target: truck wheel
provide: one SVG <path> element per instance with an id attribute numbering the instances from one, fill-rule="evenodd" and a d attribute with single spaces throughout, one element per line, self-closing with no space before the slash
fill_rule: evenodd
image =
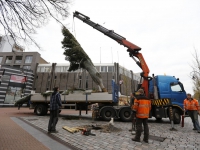
<path id="1" fill-rule="evenodd" d="M 120 112 L 120 119 L 125 122 L 131 121 L 131 109 L 129 108 L 123 108 Z"/>
<path id="2" fill-rule="evenodd" d="M 45 115 L 45 114 L 47 111 L 47 107 L 44 105 L 41 104 L 37 106 L 36 109 L 36 114 L 39 116 Z"/>
<path id="3" fill-rule="evenodd" d="M 181 120 L 181 116 L 179 111 L 178 110 L 174 108 L 173 110 L 174 124 L 180 124 Z"/>
<path id="4" fill-rule="evenodd" d="M 43 115 L 47 115 L 48 111 L 47 107 L 46 106 L 46 110 Z M 44 105 L 44 107 L 45 107 L 45 106 Z"/>
<path id="5" fill-rule="evenodd" d="M 106 121 L 110 121 L 113 116 L 114 119 L 115 115 L 115 110 L 111 107 L 106 107 L 102 109 L 101 114 L 102 119 Z"/>

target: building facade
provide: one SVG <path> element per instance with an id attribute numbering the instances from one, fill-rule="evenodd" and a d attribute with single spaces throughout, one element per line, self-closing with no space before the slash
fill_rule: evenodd
<path id="1" fill-rule="evenodd" d="M 34 79 L 34 75 L 32 70 L 25 69 L 12 67 L 10 66 L 1 66 L 0 71 L 0 105 L 13 105 L 15 101 L 16 101 L 22 97 L 23 95 L 27 95 L 31 93 L 32 88 Z"/>
<path id="2" fill-rule="evenodd" d="M 31 90 L 33 90 L 34 84 L 34 74 L 36 73 L 36 69 L 38 64 L 47 63 L 43 58 L 41 58 L 39 53 L 37 52 L 0 52 L 0 66 L 1 64 L 0 73 L 0 104 L 4 104 L 8 105 L 9 104 L 13 104 L 16 100 L 20 99 L 22 95 L 26 95 L 31 93 Z"/>
<path id="3" fill-rule="evenodd" d="M 37 64 L 47 64 L 48 62 L 43 59 L 38 52 L 0 52 L 0 65 L 9 66 L 11 66 L 17 68 L 21 68 L 35 71 L 37 66 Z"/>
<path id="4" fill-rule="evenodd" d="M 99 88 L 86 70 L 80 69 L 74 72 L 68 72 L 69 64 L 58 64 L 54 63 L 52 64 L 40 64 L 37 66 L 37 70 L 35 76 L 35 85 L 34 90 L 38 93 L 42 93 L 48 90 L 52 90 L 54 86 L 58 86 L 61 90 L 70 89 L 91 89 L 97 92 Z M 140 77 L 129 70 L 119 65 L 118 63 L 106 64 L 100 63 L 102 64 L 93 64 L 100 73 L 105 87 L 111 94 L 112 89 L 111 84 L 112 79 L 113 80 L 120 85 L 119 86 L 121 94 L 125 95 L 129 95 L 131 91 L 135 91 L 139 82 Z"/>

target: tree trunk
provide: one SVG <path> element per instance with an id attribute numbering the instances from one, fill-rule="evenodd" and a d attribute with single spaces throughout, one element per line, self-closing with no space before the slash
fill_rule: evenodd
<path id="1" fill-rule="evenodd" d="M 87 60 L 83 62 L 84 67 L 88 72 L 95 83 L 100 86 L 102 92 L 106 92 L 107 91 L 103 84 L 103 81 L 100 74 L 95 67 L 90 61 Z"/>

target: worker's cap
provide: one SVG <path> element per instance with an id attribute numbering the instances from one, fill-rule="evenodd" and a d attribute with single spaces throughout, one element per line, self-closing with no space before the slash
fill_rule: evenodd
<path id="1" fill-rule="evenodd" d="M 143 89 L 139 89 L 137 92 L 141 94 L 144 94 L 144 90 Z"/>
<path id="2" fill-rule="evenodd" d="M 191 96 L 190 92 L 189 94 L 188 92 L 187 95 Z"/>

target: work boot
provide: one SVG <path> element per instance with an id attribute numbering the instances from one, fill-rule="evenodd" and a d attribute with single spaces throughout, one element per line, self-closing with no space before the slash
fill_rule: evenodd
<path id="1" fill-rule="evenodd" d="M 48 130 L 48 133 L 52 132 L 50 131 L 52 130 Z"/>
<path id="2" fill-rule="evenodd" d="M 132 141 L 139 142 L 140 142 L 140 139 L 132 138 Z"/>
<path id="3" fill-rule="evenodd" d="M 51 133 L 58 133 L 58 131 L 54 130 L 52 130 Z"/>
<path id="4" fill-rule="evenodd" d="M 193 130 L 198 130 L 195 128 L 193 128 Z"/>
<path id="5" fill-rule="evenodd" d="M 143 139 L 143 140 L 145 143 L 149 143 L 148 140 Z"/>

